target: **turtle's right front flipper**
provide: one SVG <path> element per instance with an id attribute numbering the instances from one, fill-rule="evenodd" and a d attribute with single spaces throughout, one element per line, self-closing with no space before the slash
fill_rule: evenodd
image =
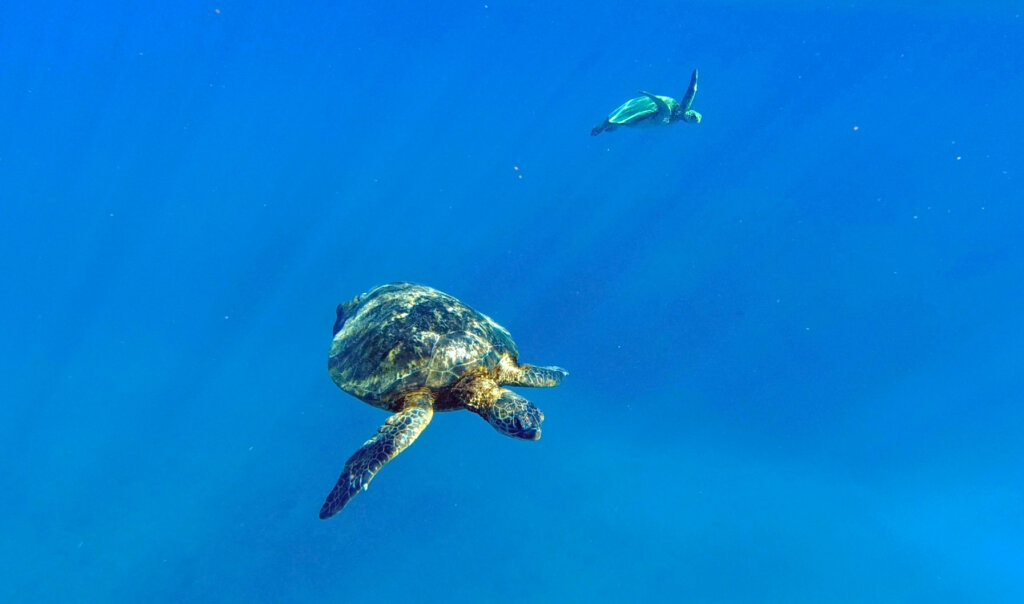
<path id="1" fill-rule="evenodd" d="M 691 75 L 691 80 L 686 92 L 683 97 L 680 104 L 681 104 L 684 111 L 690 110 L 697 90 L 698 70 L 694 69 Z"/>
<path id="2" fill-rule="evenodd" d="M 424 392 L 406 397 L 404 409 L 390 417 L 374 437 L 369 440 L 354 454 L 348 459 L 335 487 L 326 499 L 319 513 L 320 519 L 327 519 L 338 512 L 361 490 L 366 490 L 373 478 L 382 467 L 406 448 L 415 440 L 430 422 L 433 414 L 433 398 Z"/>

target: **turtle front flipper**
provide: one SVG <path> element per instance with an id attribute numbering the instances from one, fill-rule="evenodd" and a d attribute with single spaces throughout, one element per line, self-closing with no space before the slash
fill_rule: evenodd
<path id="1" fill-rule="evenodd" d="M 526 364 L 519 364 L 510 356 L 506 355 L 500 360 L 496 378 L 496 382 L 501 385 L 529 387 L 553 387 L 559 385 L 568 374 L 566 370 L 560 367 L 554 366 L 543 367 Z"/>
<path id="2" fill-rule="evenodd" d="M 639 94 L 646 96 L 654 103 L 658 111 L 658 115 L 662 120 L 667 121 L 669 120 L 672 114 L 672 109 L 661 97 L 645 91 L 639 91 Z"/>
<path id="3" fill-rule="evenodd" d="M 324 502 L 319 514 L 320 519 L 327 519 L 338 512 L 361 490 L 365 490 L 380 469 L 415 441 L 432 419 L 433 411 L 433 397 L 428 393 L 418 393 L 405 397 L 403 410 L 389 417 L 384 425 L 380 427 L 377 434 L 369 440 L 354 454 L 347 460 L 344 469 L 335 486 Z"/>
<path id="4" fill-rule="evenodd" d="M 684 111 L 690 110 L 693 101 L 697 90 L 698 70 L 694 69 L 691 76 L 691 80 L 684 96 L 681 100 L 681 104 Z"/>
<path id="5" fill-rule="evenodd" d="M 520 372 L 519 376 L 512 381 L 506 382 L 507 385 L 527 387 L 551 387 L 558 386 L 568 374 L 566 370 L 557 366 L 541 367 L 523 364 L 519 366 Z"/>

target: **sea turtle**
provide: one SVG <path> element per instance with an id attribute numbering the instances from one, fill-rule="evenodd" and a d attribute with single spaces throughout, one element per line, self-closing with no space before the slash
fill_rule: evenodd
<path id="1" fill-rule="evenodd" d="M 691 123 L 700 123 L 702 117 L 700 113 L 690 109 L 697 89 L 698 70 L 693 69 L 689 86 L 683 98 L 679 102 L 670 97 L 656 95 L 640 90 L 641 97 L 630 99 L 611 113 L 603 123 L 593 128 L 590 135 L 595 136 L 605 131 L 611 131 L 622 125 L 637 127 L 644 126 L 665 125 L 679 121 Z"/>
<path id="2" fill-rule="evenodd" d="M 469 410 L 481 416 L 502 434 L 526 440 L 539 440 L 544 416 L 531 402 L 502 386 L 552 387 L 558 385 L 568 373 L 559 367 L 539 367 L 518 363 L 518 351 L 508 331 L 486 316 L 449 295 L 429 287 L 407 283 L 391 283 L 377 287 L 339 306 L 327 366 L 332 379 L 342 390 L 371 405 L 393 413 L 375 435 L 347 460 L 342 474 L 320 510 L 319 517 L 324 520 L 339 512 L 358 491 L 366 489 L 379 470 L 410 445 L 428 425 L 435 411 Z"/>

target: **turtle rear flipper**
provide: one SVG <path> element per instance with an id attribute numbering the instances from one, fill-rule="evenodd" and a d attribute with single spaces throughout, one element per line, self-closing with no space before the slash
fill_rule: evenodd
<path id="1" fill-rule="evenodd" d="M 326 519 L 337 513 L 361 490 L 365 490 L 379 470 L 387 463 L 415 441 L 432 419 L 433 411 L 433 397 L 427 393 L 416 393 L 405 398 L 404 409 L 388 418 L 385 424 L 379 428 L 378 433 L 364 444 L 360 449 L 347 460 L 344 469 L 335 486 L 324 502 L 319 514 L 320 519 Z"/>

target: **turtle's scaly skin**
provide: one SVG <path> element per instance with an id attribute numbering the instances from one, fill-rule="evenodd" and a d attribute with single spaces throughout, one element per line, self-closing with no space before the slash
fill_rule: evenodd
<path id="1" fill-rule="evenodd" d="M 527 400 L 500 386 L 505 385 L 545 387 L 558 385 L 568 372 L 556 367 L 539 367 L 518 364 L 518 351 L 508 331 L 487 317 L 446 294 L 425 286 L 396 282 L 376 288 L 338 307 L 328 365 L 329 374 L 340 388 L 367 403 L 395 413 L 346 463 L 343 473 L 321 509 L 321 519 L 337 513 L 360 489 L 366 489 L 380 468 L 411 444 L 428 425 L 435 411 L 469 410 L 483 417 L 503 434 L 529 440 L 539 439 L 543 414 Z"/>

